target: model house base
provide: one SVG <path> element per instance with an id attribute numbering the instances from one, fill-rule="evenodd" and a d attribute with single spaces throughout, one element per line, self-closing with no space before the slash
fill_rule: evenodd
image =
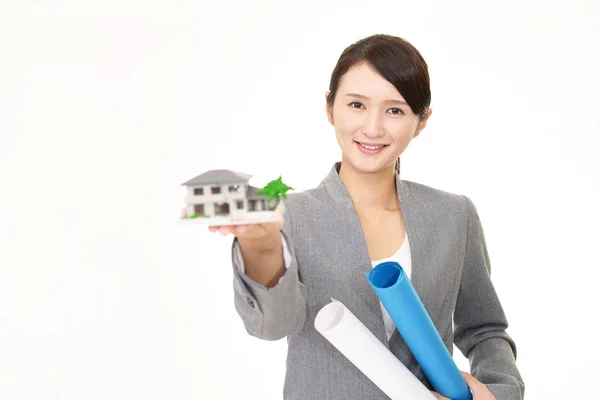
<path id="1" fill-rule="evenodd" d="M 186 224 L 195 224 L 215 226 L 236 225 L 241 225 L 263 223 L 276 222 L 280 220 L 285 209 L 284 203 L 280 202 L 278 206 L 272 211 L 257 211 L 234 217 L 230 215 L 212 216 L 195 216 L 191 218 L 185 217 L 182 216 L 181 221 Z"/>

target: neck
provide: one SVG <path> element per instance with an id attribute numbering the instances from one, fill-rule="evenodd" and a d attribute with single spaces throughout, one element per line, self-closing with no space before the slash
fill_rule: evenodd
<path id="1" fill-rule="evenodd" d="M 350 164 L 342 161 L 339 173 L 340 178 L 348 191 L 356 207 L 361 208 L 374 208 L 390 210 L 395 210 L 399 208 L 399 201 L 396 187 L 394 166 L 385 169 L 374 173 L 366 173 L 355 170 Z"/>

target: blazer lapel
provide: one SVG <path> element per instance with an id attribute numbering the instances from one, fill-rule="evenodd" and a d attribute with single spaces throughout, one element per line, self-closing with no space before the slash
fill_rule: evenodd
<path id="1" fill-rule="evenodd" d="M 410 281 L 418 294 L 421 287 L 425 284 L 421 268 L 425 253 L 425 249 L 422 245 L 425 243 L 424 236 L 426 233 L 421 222 L 419 204 L 416 203 L 416 197 L 412 196 L 401 201 L 401 210 L 404 221 L 410 247 L 411 261 L 411 274 Z"/>
<path id="2" fill-rule="evenodd" d="M 351 229 L 361 237 L 357 241 L 362 244 L 356 251 L 357 261 L 361 267 L 360 297 L 364 302 L 364 306 L 370 311 L 360 319 L 385 346 L 390 348 L 386 333 L 379 299 L 371 287 L 364 273 L 371 271 L 372 265 L 362 227 L 350 195 L 339 176 L 341 162 L 336 162 L 320 185 L 325 186 L 342 215 L 347 215 L 350 220 Z M 397 193 L 401 203 L 402 212 L 411 248 L 411 259 L 412 267 L 411 278 L 419 280 L 418 276 L 415 272 L 418 262 L 418 256 L 421 250 L 417 248 L 413 253 L 413 246 L 419 243 L 418 217 L 415 213 L 410 201 L 410 191 L 407 183 L 401 180 L 398 174 L 395 175 Z"/>

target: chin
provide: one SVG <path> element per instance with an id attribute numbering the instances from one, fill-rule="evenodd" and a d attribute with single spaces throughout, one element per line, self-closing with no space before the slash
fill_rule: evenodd
<path id="1" fill-rule="evenodd" d="M 344 163 L 349 165 L 353 171 L 361 173 L 376 173 L 388 170 L 389 169 L 394 169 L 396 158 L 390 158 L 390 153 L 394 151 L 390 146 L 380 154 L 372 155 L 365 154 L 355 147 L 355 143 L 351 143 L 352 148 L 345 148 L 346 151 L 342 153 L 342 159 Z"/>
<path id="2" fill-rule="evenodd" d="M 357 172 L 364 173 L 375 173 L 383 171 L 389 168 L 393 168 L 393 163 L 390 165 L 385 164 L 387 163 L 375 162 L 367 160 L 346 159 L 345 162 L 351 165 L 352 169 Z"/>

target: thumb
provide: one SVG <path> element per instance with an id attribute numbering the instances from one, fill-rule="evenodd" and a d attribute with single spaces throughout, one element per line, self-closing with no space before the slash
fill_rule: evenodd
<path id="1" fill-rule="evenodd" d="M 432 391 L 432 392 L 436 398 L 438 400 L 452 400 L 448 398 L 444 396 L 443 396 L 438 393 L 434 391 Z"/>
<path id="2" fill-rule="evenodd" d="M 460 372 L 463 376 L 469 388 L 474 396 L 479 392 L 479 387 L 481 384 L 479 381 L 470 374 L 463 371 Z"/>
<path id="3" fill-rule="evenodd" d="M 461 373 L 463 377 L 466 381 L 469 386 L 478 381 L 472 376 L 472 375 L 466 372 L 462 371 L 461 372 Z"/>

